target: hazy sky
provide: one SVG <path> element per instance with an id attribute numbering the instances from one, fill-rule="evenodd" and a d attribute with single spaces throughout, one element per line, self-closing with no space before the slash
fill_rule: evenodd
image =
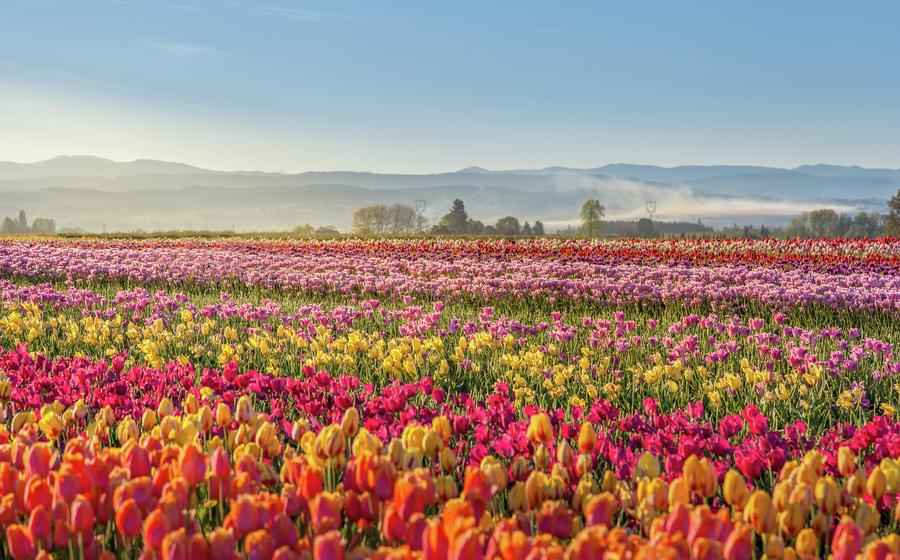
<path id="1" fill-rule="evenodd" d="M 620 0 L 616 2 L 508 1 L 364 1 L 42 0 L 0 0 L 0 160 L 33 161 L 64 154 L 91 154 L 119 160 L 151 158 L 181 161 L 218 169 L 438 171 L 477 165 L 494 168 L 596 165 L 613 162 L 654 163 L 745 163 L 789 166 L 821 162 L 900 168 L 900 1 L 768 1 Z"/>

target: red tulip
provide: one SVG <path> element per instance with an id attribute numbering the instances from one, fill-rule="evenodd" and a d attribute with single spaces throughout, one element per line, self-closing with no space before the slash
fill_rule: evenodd
<path id="1" fill-rule="evenodd" d="M 95 522 L 95 516 L 93 507 L 90 501 L 80 496 L 72 502 L 70 517 L 70 525 L 73 531 L 87 535 L 93 533 Z"/>
<path id="2" fill-rule="evenodd" d="M 35 553 L 35 548 L 32 536 L 29 530 L 25 526 L 17 524 L 13 524 L 7 527 L 6 532 L 7 545 L 9 549 L 10 554 L 14 560 L 22 560 L 31 559 Z"/>

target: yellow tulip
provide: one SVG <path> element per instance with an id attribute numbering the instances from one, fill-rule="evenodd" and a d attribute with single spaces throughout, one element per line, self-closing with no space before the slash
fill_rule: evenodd
<path id="1" fill-rule="evenodd" d="M 743 509 L 749 497 L 749 490 L 743 477 L 738 471 L 731 469 L 726 475 L 723 487 L 723 492 L 726 502 L 734 508 L 739 511 Z"/>
<path id="2" fill-rule="evenodd" d="M 50 413 L 43 415 L 38 423 L 39 429 L 43 432 L 47 439 L 52 441 L 57 439 L 61 434 L 64 427 L 62 419 L 54 412 L 50 412 Z"/>
<path id="3" fill-rule="evenodd" d="M 776 523 L 775 509 L 771 497 L 764 491 L 760 490 L 756 490 L 750 497 L 744 510 L 744 518 L 754 529 L 758 534 L 766 534 L 774 531 Z"/>

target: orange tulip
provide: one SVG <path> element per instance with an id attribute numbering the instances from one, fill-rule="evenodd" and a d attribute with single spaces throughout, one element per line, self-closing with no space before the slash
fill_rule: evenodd
<path id="1" fill-rule="evenodd" d="M 436 498 L 436 493 L 433 480 L 430 474 L 424 471 L 413 471 L 404 473 L 396 480 L 392 500 L 396 507 L 397 511 L 403 519 L 407 519 L 414 513 L 422 513 L 428 505 L 432 504 Z"/>
<path id="2" fill-rule="evenodd" d="M 448 560 L 481 560 L 483 557 L 483 553 L 478 532 L 476 529 L 469 529 L 456 537 L 450 546 Z"/>
<path id="3" fill-rule="evenodd" d="M 16 484 L 19 478 L 19 474 L 15 468 L 8 462 L 0 462 L 0 495 L 6 495 L 15 491 Z"/>
<path id="4" fill-rule="evenodd" d="M 438 519 L 432 519 L 427 522 L 423 537 L 422 550 L 423 560 L 446 560 L 449 544 L 449 540 L 443 525 Z"/>
<path id="5" fill-rule="evenodd" d="M 225 527 L 230 529 L 234 532 L 235 538 L 240 539 L 249 533 L 260 528 L 264 522 L 260 517 L 255 502 L 251 496 L 243 494 L 231 503 L 231 510 L 226 518 Z"/>
<path id="6" fill-rule="evenodd" d="M 49 486 L 45 480 L 35 475 L 26 482 L 24 486 L 24 493 L 22 497 L 26 508 L 30 511 L 40 506 L 51 508 L 52 502 L 52 492 Z"/>
<path id="7" fill-rule="evenodd" d="M 604 492 L 600 494 L 592 497 L 585 502 L 584 508 L 585 526 L 595 526 L 600 525 L 609 527 L 617 510 L 617 505 L 614 496 L 607 492 Z"/>
<path id="8" fill-rule="evenodd" d="M 192 486 L 196 486 L 204 481 L 206 472 L 206 458 L 195 444 L 192 443 L 185 446 L 182 450 L 179 462 L 179 467 L 181 475 L 188 484 Z"/>
<path id="9" fill-rule="evenodd" d="M 732 530 L 724 544 L 723 555 L 726 560 L 751 560 L 753 553 L 754 538 L 749 525 L 738 523 Z"/>
<path id="10" fill-rule="evenodd" d="M 588 422 L 584 422 L 579 429 L 578 440 L 578 445 L 579 451 L 583 454 L 591 454 L 596 449 L 597 439 L 597 433 L 592 423 Z"/>
<path id="11" fill-rule="evenodd" d="M 84 534 L 89 534 L 93 532 L 95 521 L 95 516 L 93 507 L 90 501 L 80 496 L 72 502 L 70 517 L 70 525 L 73 531 Z"/>
<path id="12" fill-rule="evenodd" d="M 340 528 L 343 505 L 343 497 L 339 494 L 331 492 L 322 492 L 315 497 L 309 502 L 310 514 L 310 522 L 315 529 L 317 533 L 338 529 Z"/>
<path id="13" fill-rule="evenodd" d="M 269 560 L 273 555 L 275 548 L 274 542 L 266 530 L 260 529 L 247 535 L 244 542 L 244 550 L 246 557 L 250 560 Z"/>
<path id="14" fill-rule="evenodd" d="M 464 483 L 463 496 L 466 500 L 473 504 L 476 510 L 476 517 L 480 517 L 486 506 L 491 500 L 493 496 L 495 487 L 491 485 L 485 472 L 479 468 L 471 467 L 467 469 Z"/>
<path id="15" fill-rule="evenodd" d="M 384 510 L 382 522 L 382 536 L 389 542 L 396 543 L 401 541 L 405 532 L 405 522 L 394 503 L 390 502 Z"/>
<path id="16" fill-rule="evenodd" d="M 51 469 L 51 463 L 55 457 L 55 453 L 48 444 L 32 444 L 25 453 L 26 475 L 30 475 L 35 474 L 41 477 L 47 477 Z"/>
<path id="17" fill-rule="evenodd" d="M 316 536 L 313 547 L 313 555 L 316 560 L 344 560 L 344 545 L 340 534 L 337 530 L 333 530 L 326 533 Z"/>
<path id="18" fill-rule="evenodd" d="M 422 550 L 424 533 L 426 528 L 426 523 L 424 514 L 420 513 L 415 513 L 407 520 L 403 540 L 404 544 L 408 546 L 413 550 L 418 551 Z"/>
<path id="19" fill-rule="evenodd" d="M 856 558 L 862 547 L 864 534 L 850 518 L 844 517 L 836 529 L 831 543 L 833 556 L 834 560 L 852 560 Z"/>
<path id="20" fill-rule="evenodd" d="M 115 517 L 116 526 L 121 534 L 126 537 L 133 537 L 139 534 L 142 526 L 141 513 L 134 499 L 128 499 L 117 509 Z"/>
<path id="21" fill-rule="evenodd" d="M 236 554 L 235 552 L 236 540 L 232 531 L 223 527 L 219 527 L 211 532 L 208 536 L 209 543 L 212 560 L 233 560 Z"/>
<path id="22" fill-rule="evenodd" d="M 372 466 L 366 474 L 366 487 L 377 499 L 382 501 L 389 500 L 393 496 L 396 477 L 396 470 L 393 464 L 386 458 L 382 456 L 374 457 L 371 463 Z"/>
<path id="23" fill-rule="evenodd" d="M 190 558 L 189 553 L 189 541 L 187 533 L 184 528 L 180 528 L 165 535 L 162 541 L 161 550 L 161 557 L 165 560 L 187 560 Z"/>
<path id="24" fill-rule="evenodd" d="M 538 527 L 541 533 L 548 534 L 560 539 L 566 539 L 570 537 L 573 529 L 573 513 L 565 504 L 560 501 L 547 501 L 542 504 L 537 516 L 537 521 Z"/>
<path id="25" fill-rule="evenodd" d="M 162 545 L 163 540 L 168 532 L 168 524 L 165 514 L 160 510 L 154 510 L 148 516 L 144 522 L 143 527 L 143 538 L 145 545 L 154 550 L 158 550 Z"/>
<path id="26" fill-rule="evenodd" d="M 152 470 L 152 466 L 150 454 L 145 448 L 139 445 L 134 445 L 125 453 L 123 466 L 128 469 L 130 478 L 134 478 L 151 475 Z"/>
<path id="27" fill-rule="evenodd" d="M 529 510 L 535 510 L 546 498 L 547 491 L 545 488 L 548 484 L 547 476 L 543 473 L 539 471 L 532 471 L 525 483 L 525 500 Z"/>
<path id="28" fill-rule="evenodd" d="M 28 528 L 30 533 L 35 541 L 42 541 L 48 538 L 52 532 L 52 527 L 50 511 L 42 505 L 32 510 L 29 519 Z"/>
<path id="29" fill-rule="evenodd" d="M 722 543 L 714 539 L 703 537 L 699 537 L 694 540 L 691 549 L 691 558 L 694 560 L 717 560 L 723 557 L 723 548 Z"/>

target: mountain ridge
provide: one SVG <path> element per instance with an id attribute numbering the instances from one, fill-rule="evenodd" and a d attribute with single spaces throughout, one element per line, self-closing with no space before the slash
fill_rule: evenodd
<path id="1" fill-rule="evenodd" d="M 113 228 L 195 227 L 258 229 L 286 228 L 305 221 L 348 229 L 354 209 L 370 204 L 426 204 L 425 216 L 434 224 L 456 198 L 463 198 L 471 217 L 489 222 L 510 214 L 525 220 L 564 224 L 576 222 L 580 205 L 588 196 L 602 200 L 610 219 L 634 219 L 646 215 L 646 201 L 656 201 L 658 219 L 683 219 L 721 225 L 734 223 L 780 225 L 801 211 L 828 206 L 842 212 L 883 211 L 886 200 L 900 188 L 900 170 L 812 164 L 791 169 L 759 166 L 678 166 L 670 168 L 631 164 L 611 164 L 590 168 L 549 167 L 537 170 L 491 170 L 476 166 L 443 173 L 409 174 L 339 171 L 310 171 L 298 173 L 255 171 L 218 171 L 179 163 L 147 159 L 119 162 L 93 156 L 65 156 L 30 164 L 0 162 L 0 216 L 13 215 L 23 208 L 31 216 L 53 217 L 62 226 L 84 227 L 96 231 L 105 224 Z"/>

